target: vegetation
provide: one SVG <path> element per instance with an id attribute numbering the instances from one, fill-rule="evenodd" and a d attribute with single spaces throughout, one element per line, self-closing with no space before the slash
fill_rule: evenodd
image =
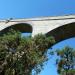
<path id="1" fill-rule="evenodd" d="M 41 34 L 37 35 L 36 36 L 32 38 L 33 37 L 22 37 L 20 32 L 18 31 L 14 31 L 16 30 L 11 29 L 8 33 L 4 34 L 1 36 L 0 37 L 0 75 L 31 75 L 32 70 L 34 70 L 36 73 L 37 74 L 40 72 L 43 66 L 43 64 L 46 60 L 47 62 L 47 49 L 55 43 L 55 41 L 53 37 L 46 37 L 46 36 Z"/>
<path id="2" fill-rule="evenodd" d="M 75 75 L 75 50 L 74 49 L 69 47 L 66 47 L 60 50 L 57 50 L 57 54 L 59 57 L 59 59 L 57 61 L 58 73 L 61 75 Z"/>

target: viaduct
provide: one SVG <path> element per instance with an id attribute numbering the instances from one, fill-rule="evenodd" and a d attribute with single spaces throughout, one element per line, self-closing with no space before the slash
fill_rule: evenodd
<path id="1" fill-rule="evenodd" d="M 64 16 L 60 16 L 46 17 L 35 18 L 23 19 L 14 19 L 10 18 L 9 20 L 0 20 L 0 33 L 2 33 L 8 31 L 8 29 L 12 27 L 13 28 L 21 31 L 22 32 L 27 32 L 32 33 L 32 37 L 35 35 L 40 33 L 45 34 L 48 36 L 54 36 L 56 41 L 59 42 L 65 39 L 67 39 L 75 36 L 75 15 L 66 15 Z"/>

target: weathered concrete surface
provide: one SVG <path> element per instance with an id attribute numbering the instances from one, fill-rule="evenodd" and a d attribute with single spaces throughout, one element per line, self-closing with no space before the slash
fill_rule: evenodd
<path id="1" fill-rule="evenodd" d="M 5 20 L 0 20 L 0 31 L 4 31 L 2 30 L 6 31 L 6 29 L 8 29 L 10 27 L 15 27 L 17 29 L 21 30 L 22 32 L 26 31 L 24 32 L 32 32 L 32 36 L 33 36 L 40 33 L 45 34 L 47 34 L 49 37 L 49 35 L 53 35 L 57 41 L 61 41 L 61 40 L 69 38 L 74 36 L 75 34 L 75 15 L 66 15 L 68 16 L 63 16 L 49 17 L 42 17 L 38 18 L 24 19 L 19 19 Z"/>

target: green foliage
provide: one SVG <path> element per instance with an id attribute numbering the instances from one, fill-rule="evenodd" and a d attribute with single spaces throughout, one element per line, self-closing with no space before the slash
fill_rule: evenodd
<path id="1" fill-rule="evenodd" d="M 35 70 L 37 75 L 41 70 L 43 66 L 43 64 L 46 60 L 47 62 L 47 49 L 55 43 L 55 41 L 53 37 L 46 37 L 45 35 L 39 34 L 34 37 L 22 37 L 20 32 L 18 31 L 16 31 L 12 29 L 11 28 L 10 32 L 7 33 L 2 35 L 1 37 L 0 35 L 0 75 L 31 75 L 32 70 L 34 69 L 34 72 Z"/>
<path id="2" fill-rule="evenodd" d="M 74 49 L 69 47 L 66 47 L 61 50 L 57 50 L 57 54 L 59 57 L 58 61 L 57 59 L 58 72 L 59 74 L 64 75 L 75 75 L 75 50 Z"/>

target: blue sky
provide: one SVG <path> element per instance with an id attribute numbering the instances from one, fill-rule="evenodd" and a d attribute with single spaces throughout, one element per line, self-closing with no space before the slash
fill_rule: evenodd
<path id="1" fill-rule="evenodd" d="M 40 16 L 52 16 L 61 15 L 74 14 L 75 12 L 75 1 L 73 0 L 67 0 L 69 1 L 65 0 L 0 0 L 0 18 L 4 18 L 3 19 L 12 17 L 15 18 L 28 18 Z"/>
<path id="2" fill-rule="evenodd" d="M 75 14 L 75 0 L 0 0 L 0 19 L 16 18 L 30 18 L 34 17 L 47 16 L 53 16 L 64 15 Z M 55 59 L 56 58 L 51 58 L 48 62 L 46 66 L 45 64 L 45 69 L 38 75 L 57 75 L 56 70 L 56 68 L 54 64 L 56 63 L 54 61 Z M 69 39 L 65 41 L 61 42 L 54 46 L 53 45 L 53 49 L 61 48 L 67 45 L 71 45 L 69 46 L 74 47 L 75 42 L 75 38 L 70 38 L 72 39 Z M 53 59 L 54 59 L 53 61 L 52 59 Z"/>

